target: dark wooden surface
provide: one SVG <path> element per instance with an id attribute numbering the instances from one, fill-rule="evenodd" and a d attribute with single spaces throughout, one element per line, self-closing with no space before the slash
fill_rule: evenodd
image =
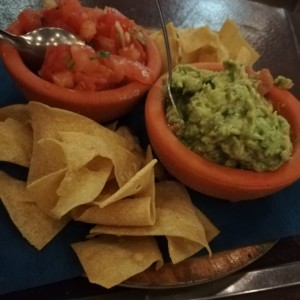
<path id="1" fill-rule="evenodd" d="M 278 7 L 281 7 L 289 10 L 292 11 L 296 10 L 297 5 L 299 5 L 299 1 L 297 0 L 250 0 L 252 1 L 266 4 L 267 5 Z M 241 0 L 244 1 L 246 0 Z"/>

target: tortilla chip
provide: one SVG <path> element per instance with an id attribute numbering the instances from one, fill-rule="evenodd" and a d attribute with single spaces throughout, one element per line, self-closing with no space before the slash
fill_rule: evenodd
<path id="1" fill-rule="evenodd" d="M 180 53 L 179 47 L 180 47 L 176 28 L 172 22 L 169 22 L 166 26 L 170 48 L 171 54 L 172 63 L 172 67 L 175 67 L 179 62 L 180 57 L 179 53 Z M 164 36 L 162 30 L 161 31 L 155 32 L 151 34 L 151 38 L 154 40 L 157 45 L 159 50 L 162 57 L 162 67 L 161 72 L 164 73 L 168 70 L 168 62 Z"/>
<path id="2" fill-rule="evenodd" d="M 205 229 L 205 231 L 206 237 L 208 242 L 211 242 L 215 237 L 219 235 L 220 231 L 219 230 L 207 217 L 204 213 L 197 208 L 195 208 L 197 217 L 199 220 L 203 225 Z"/>
<path id="3" fill-rule="evenodd" d="M 117 127 L 118 127 L 118 123 L 119 123 L 117 119 L 116 121 L 112 121 L 111 123 L 105 125 L 105 127 L 112 131 L 116 131 Z"/>
<path id="4" fill-rule="evenodd" d="M 111 160 L 113 164 L 115 177 L 118 183 L 119 187 L 123 186 L 130 178 L 132 178 L 141 167 L 143 162 L 140 157 L 126 149 L 121 146 L 112 143 L 107 140 L 98 138 L 92 135 L 85 134 L 80 132 L 60 132 L 59 136 L 63 143 L 67 143 L 81 147 L 87 151 L 95 151 L 99 156 L 107 158 Z"/>
<path id="5" fill-rule="evenodd" d="M 66 168 L 60 170 L 56 172 L 51 173 L 36 180 L 27 185 L 27 190 L 31 193 L 32 199 L 31 201 L 35 202 L 40 209 L 45 213 L 52 217 L 56 217 L 51 212 L 56 205 L 59 198 L 58 194 L 56 192 L 65 176 L 67 170 Z"/>
<path id="6" fill-rule="evenodd" d="M 208 241 L 217 235 L 218 231 L 203 214 L 194 207 L 184 186 L 177 182 L 162 182 L 155 185 L 155 173 L 154 168 L 157 163 L 149 145 L 145 154 L 137 139 L 127 127 L 113 128 L 115 132 L 83 116 L 67 111 L 50 107 L 40 103 L 29 102 L 26 118 L 21 117 L 21 112 L 26 110 L 24 106 L 0 110 L 0 138 L 5 139 L 5 134 L 9 131 L 6 154 L 10 148 L 22 149 L 19 142 L 24 140 L 22 130 L 29 129 L 31 140 L 26 138 L 27 164 L 30 168 L 27 183 L 16 180 L 0 171 L 0 196 L 12 220 L 26 239 L 39 250 L 43 247 L 64 227 L 71 218 L 80 221 L 97 225 L 92 229 L 89 236 L 94 239 L 72 245 L 90 281 L 109 288 L 118 284 L 155 264 L 157 269 L 163 265 L 162 256 L 154 236 L 166 236 L 168 244 L 171 261 L 177 263 L 194 254 L 204 247 L 210 252 Z M 213 50 L 207 49 L 202 54 L 208 57 Z M 16 111 L 16 119 L 9 118 Z M 32 125 L 27 121 L 30 116 Z"/>
<path id="7" fill-rule="evenodd" d="M 154 159 L 140 170 L 127 182 L 120 188 L 115 191 L 111 196 L 105 198 L 101 195 L 93 202 L 100 207 L 104 207 L 125 198 L 134 196 L 139 197 L 149 196 L 155 198 L 148 194 L 152 192 L 148 190 L 154 186 L 154 166 L 158 160 Z"/>
<path id="8" fill-rule="evenodd" d="M 101 125 L 95 121 L 84 116 L 70 111 L 58 108 L 51 107 L 41 103 L 32 101 L 28 105 L 28 106 L 32 122 L 36 124 L 35 127 L 33 123 L 33 128 L 42 128 L 37 137 L 38 139 L 48 137 L 56 138 L 58 133 L 63 131 L 72 132 L 81 132 L 89 135 L 93 135 L 96 137 L 100 137 L 107 140 L 112 143 L 117 144 L 127 149 L 130 149 L 132 145 L 125 139 L 121 136 L 117 134 L 113 131 L 106 127 Z"/>
<path id="9" fill-rule="evenodd" d="M 40 161 L 39 165 L 48 170 L 47 173 L 51 173 L 63 168 L 66 168 L 70 171 L 75 171 L 80 169 L 87 165 L 90 162 L 97 158 L 98 154 L 94 149 L 88 149 L 84 148 L 80 145 L 69 143 L 65 143 L 53 138 L 44 138 L 39 140 L 38 144 L 40 148 L 40 151 L 46 152 L 47 150 L 52 153 L 47 155 L 51 155 L 51 160 L 52 164 L 48 167 L 44 161 L 46 160 Z M 37 159 L 33 159 L 36 164 Z"/>
<path id="10" fill-rule="evenodd" d="M 227 49 L 229 54 L 229 58 L 234 59 L 241 63 L 251 66 L 258 60 L 259 56 L 258 52 L 250 46 L 250 44 L 243 38 L 237 25 L 231 20 L 227 19 L 224 23 L 220 31 L 219 32 L 219 36 L 222 43 Z"/>
<path id="11" fill-rule="evenodd" d="M 200 49 L 204 46 L 210 45 L 212 43 L 217 41 L 218 43 L 218 35 L 209 28 L 209 26 L 205 26 L 201 27 L 191 28 L 187 28 L 179 29 L 177 30 L 181 45 L 183 53 L 191 53 L 196 51 Z"/>
<path id="12" fill-rule="evenodd" d="M 190 256 L 195 254 L 201 250 L 198 243 L 190 240 L 186 241 L 183 245 L 182 238 L 167 236 L 169 250 L 171 257 L 172 262 L 179 262 L 187 258 L 188 252 Z M 195 208 L 196 215 L 200 223 L 204 226 L 205 234 L 207 241 L 208 242 L 212 241 L 219 233 L 219 231 L 210 221 L 199 209 Z M 211 254 L 210 250 L 209 252 L 210 256 Z"/>
<path id="13" fill-rule="evenodd" d="M 29 164 L 28 185 L 35 181 L 51 174 L 67 168 L 66 159 L 62 147 L 57 143 L 50 142 L 46 139 L 41 139 L 36 142 L 33 142 L 33 148 L 30 165 Z"/>
<path id="14" fill-rule="evenodd" d="M 119 188 L 116 182 L 112 180 L 108 183 L 101 193 L 93 203 L 95 205 L 85 205 L 72 210 L 72 217 L 76 220 L 94 224 L 126 226 L 139 226 L 154 225 L 156 217 L 155 202 L 155 189 L 154 166 L 156 162 L 153 158 L 150 145 L 147 149 L 145 163 L 145 167 L 136 173 L 123 187 Z"/>
<path id="15" fill-rule="evenodd" d="M 153 264 L 156 264 L 156 269 L 158 269 L 162 266 L 163 262 L 162 256 L 154 237 L 126 237 L 102 236 L 97 238 L 83 242 L 71 244 L 78 257 L 90 282 L 98 284 L 106 288 L 110 288 L 145 270 Z"/>
<path id="16" fill-rule="evenodd" d="M 132 147 L 127 149 L 129 150 L 135 154 L 140 156 L 143 161 L 145 158 L 144 150 L 141 147 L 138 138 L 135 136 L 133 134 L 130 129 L 126 126 L 121 126 L 117 128 L 115 132 L 121 136 L 128 141 L 128 145 L 132 145 L 130 146 Z"/>
<path id="17" fill-rule="evenodd" d="M 28 124 L 30 116 L 29 113 L 28 108 L 26 104 L 12 104 L 14 105 L 10 105 L 3 107 L 0 108 L 0 121 L 4 121 L 8 118 L 14 119 L 15 120 L 23 124 Z"/>
<path id="18" fill-rule="evenodd" d="M 41 149 L 38 143 L 40 139 L 49 138 L 59 139 L 58 138 L 59 133 L 64 131 L 75 132 L 79 132 L 96 137 L 100 137 L 103 140 L 107 141 L 111 144 L 128 149 L 132 146 L 126 139 L 107 128 L 88 118 L 70 111 L 57 108 L 53 108 L 38 102 L 29 102 L 28 107 L 30 114 L 32 126 L 34 132 L 33 149 L 33 155 L 28 176 L 28 181 L 29 183 L 52 172 L 58 171 L 62 166 L 60 165 L 56 166 L 51 163 L 51 151 L 46 149 Z"/>
<path id="19" fill-rule="evenodd" d="M 117 226 L 142 226 L 153 225 L 155 221 L 155 212 L 152 208 L 153 199 L 150 197 L 135 197 L 133 198 L 126 198 L 107 206 L 103 208 L 93 205 L 83 205 L 76 208 L 72 210 L 71 215 L 73 219 L 79 221 L 93 224 L 97 224 Z"/>
<path id="20" fill-rule="evenodd" d="M 88 167 L 84 167 L 76 171 L 67 171 L 59 187 L 56 192 L 59 197 L 57 202 L 55 206 L 51 211 L 55 217 L 60 218 L 66 214 L 72 209 L 80 205 L 92 202 L 101 192 L 112 170 L 112 165 L 111 161 L 104 158 L 97 158 L 101 161 L 99 169 L 89 169 Z"/>
<path id="21" fill-rule="evenodd" d="M 205 62 L 221 62 L 229 57 L 226 48 L 222 44 L 219 38 L 218 33 L 211 30 L 208 25 L 203 27 L 193 28 L 178 29 L 178 33 L 182 50 L 182 56 L 180 62 L 182 64 L 186 63 Z"/>
<path id="22" fill-rule="evenodd" d="M 181 240 L 181 244 L 180 248 L 185 248 L 185 255 L 183 255 L 182 250 L 179 251 L 180 255 L 177 254 L 177 250 L 169 246 L 169 251 L 170 257 L 173 263 L 179 262 L 178 256 L 182 260 L 192 255 L 204 247 L 211 253 L 206 236 L 204 227 L 199 221 L 194 207 L 184 186 L 177 182 L 173 181 L 164 181 L 156 184 L 156 215 L 157 213 L 156 223 L 152 226 L 135 227 L 117 226 L 107 226 L 97 225 L 91 229 L 89 237 L 93 237 L 100 234 L 110 234 L 122 236 L 124 235 L 135 236 L 162 236 L 180 238 Z M 197 251 L 194 247 L 190 247 L 189 242 L 196 243 L 198 246 Z"/>
<path id="23" fill-rule="evenodd" d="M 256 62 L 259 57 L 259 55 L 242 36 L 237 25 L 231 20 L 226 20 L 219 32 L 211 30 L 208 26 L 189 28 L 178 28 L 174 27 L 173 23 L 168 23 L 167 26 L 170 37 L 169 37 L 172 56 L 175 58 L 172 61 L 172 67 L 174 67 L 178 64 L 187 64 L 199 62 L 215 62 L 222 63 L 226 60 L 231 59 L 235 60 L 239 63 L 251 66 Z M 155 42 L 162 53 L 163 64 L 162 73 L 167 72 L 167 60 L 162 30 L 151 33 L 151 37 Z"/>
<path id="24" fill-rule="evenodd" d="M 0 148 L 0 161 L 3 161 L 17 164 L 26 167 L 28 167 L 30 163 L 32 151 L 32 142 L 33 144 L 32 130 L 29 124 L 23 124 L 16 120 L 11 118 L 8 118 L 0 122 L 0 141 L 1 139 Z"/>
<path id="25" fill-rule="evenodd" d="M 55 220 L 47 215 L 32 201 L 30 192 L 26 188 L 26 183 L 13 178 L 0 171 L 0 197 L 11 219 L 23 236 L 23 237 L 27 239 L 29 243 L 39 250 L 41 249 L 58 234 L 67 223 L 67 220 Z"/>

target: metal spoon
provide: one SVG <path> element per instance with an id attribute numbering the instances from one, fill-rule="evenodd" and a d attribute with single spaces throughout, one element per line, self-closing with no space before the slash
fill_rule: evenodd
<path id="1" fill-rule="evenodd" d="M 34 71 L 38 70 L 42 64 L 44 59 L 45 54 L 47 46 L 55 46 L 61 44 L 79 44 L 84 45 L 84 42 L 80 40 L 71 33 L 63 29 L 52 27 L 44 27 L 20 36 L 12 34 L 0 29 L 0 39 L 8 42 L 15 46 L 27 66 Z"/>
<path id="2" fill-rule="evenodd" d="M 167 87 L 168 95 L 170 99 L 172 105 L 176 113 L 178 113 L 178 112 L 172 93 L 171 89 L 172 75 L 172 58 L 171 53 L 166 25 L 165 19 L 163 15 L 163 14 L 159 0 L 156 0 L 156 3 L 160 18 L 161 25 L 163 33 L 165 43 L 167 58 L 168 72 Z"/>

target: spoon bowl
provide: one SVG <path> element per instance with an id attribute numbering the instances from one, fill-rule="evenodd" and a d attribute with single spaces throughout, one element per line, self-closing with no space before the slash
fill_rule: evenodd
<path id="1" fill-rule="evenodd" d="M 54 27 L 45 27 L 29 32 L 24 35 L 16 35 L 0 29 L 0 39 L 8 42 L 12 44 L 18 51 L 24 62 L 31 70 L 35 71 L 39 69 L 43 62 L 45 54 L 47 47 L 52 46 L 56 46 L 61 44 L 65 44 L 69 45 L 74 44 L 78 44 L 85 45 L 85 43 L 77 38 L 76 36 L 69 32 L 63 29 Z"/>

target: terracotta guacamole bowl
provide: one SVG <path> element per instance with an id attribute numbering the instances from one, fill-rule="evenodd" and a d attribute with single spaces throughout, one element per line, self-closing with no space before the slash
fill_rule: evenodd
<path id="1" fill-rule="evenodd" d="M 165 98 L 162 91 L 163 83 L 163 75 L 156 82 L 150 90 L 147 97 L 145 109 L 145 121 L 150 141 L 157 156 L 170 174 L 189 187 L 199 192 L 210 196 L 235 202 L 236 201 L 255 199 L 269 195 L 278 191 L 286 187 L 296 181 L 300 179 L 300 103 L 289 91 L 273 87 L 267 95 L 267 98 L 272 102 L 273 106 L 278 113 L 287 119 L 291 128 L 291 138 L 293 145 L 293 152 L 291 158 L 278 169 L 274 171 L 257 172 L 250 170 L 240 169 L 227 167 L 214 163 L 203 158 L 186 147 L 173 133 L 169 127 L 165 117 Z M 218 71 L 222 69 L 222 66 L 218 64 L 201 64 L 195 64 L 196 67 Z"/>
<path id="2" fill-rule="evenodd" d="M 110 90 L 96 91 L 82 91 L 65 88 L 54 84 L 43 79 L 29 69 L 24 63 L 16 49 L 11 45 L 1 41 L 0 49 L 0 53 L 4 64 L 7 70 L 27 99 L 33 101 L 38 101 L 48 105 L 70 110 L 81 114 L 91 118 L 99 122 L 106 122 L 114 120 L 124 115 L 129 112 L 149 89 L 151 85 L 142 83 L 137 81 L 132 81 L 122 86 Z M 145 50 L 147 57 L 147 62 L 146 66 L 153 72 L 153 76 L 156 80 L 160 74 L 162 62 L 160 54 L 154 42 L 149 37 L 145 46 Z"/>

